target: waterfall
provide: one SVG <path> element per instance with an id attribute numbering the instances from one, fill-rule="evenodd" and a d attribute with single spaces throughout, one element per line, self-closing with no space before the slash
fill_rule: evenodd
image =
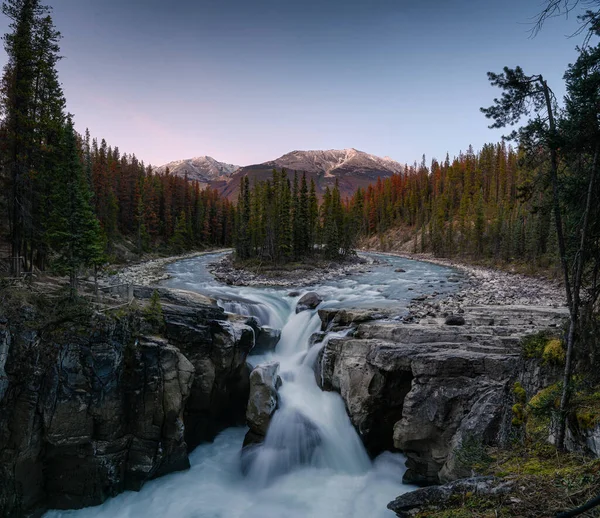
<path id="1" fill-rule="evenodd" d="M 100 506 L 74 511 L 49 511 L 46 518 L 72 517 L 81 518 L 161 518 L 168 516 L 183 518 L 267 518 L 283 516 L 294 518 L 394 518 L 394 513 L 386 509 L 387 503 L 411 488 L 402 484 L 404 458 L 399 454 L 385 453 L 373 460 L 369 459 L 361 442 L 347 415 L 344 402 L 338 393 L 320 391 L 315 379 L 314 364 L 325 341 L 340 337 L 341 333 L 329 333 L 322 343 L 310 346 L 310 336 L 321 327 L 317 311 L 294 312 L 299 296 L 289 297 L 287 291 L 270 288 L 231 287 L 216 283 L 205 267 L 216 256 L 206 256 L 171 264 L 169 286 L 195 291 L 214 298 L 225 311 L 256 317 L 261 324 L 281 329 L 282 335 L 275 351 L 265 356 L 251 356 L 248 361 L 255 365 L 266 360 L 279 362 L 283 383 L 279 391 L 279 407 L 275 413 L 264 443 L 253 451 L 249 471 L 242 474 L 240 452 L 246 428 L 229 428 L 216 437 L 214 442 L 200 445 L 190 455 L 191 470 L 171 474 L 147 483 L 139 493 L 127 492 L 110 499 Z M 395 307 L 400 314 L 409 299 L 419 294 L 452 289 L 446 280 L 449 270 L 437 266 L 395 258 L 385 267 L 374 267 L 371 272 L 325 283 L 311 288 L 326 299 L 320 307 Z M 389 271 L 401 266 L 407 274 L 393 276 Z"/>
<path id="2" fill-rule="evenodd" d="M 263 444 L 252 448 L 248 477 L 254 485 L 264 486 L 276 477 L 289 472 L 303 465 L 321 469 L 332 469 L 339 472 L 354 474 L 366 473 L 371 466 L 369 458 L 347 415 L 343 401 L 337 394 L 320 391 L 315 379 L 314 365 L 319 351 L 331 338 L 342 336 L 346 333 L 329 333 L 322 342 L 309 349 L 309 337 L 320 328 L 320 320 L 316 312 L 305 311 L 291 317 L 283 329 L 281 341 L 276 350 L 274 359 L 280 361 L 283 383 L 279 391 L 279 406 L 275 413 Z"/>

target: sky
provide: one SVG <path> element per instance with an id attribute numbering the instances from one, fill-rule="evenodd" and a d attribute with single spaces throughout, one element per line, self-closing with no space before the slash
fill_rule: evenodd
<path id="1" fill-rule="evenodd" d="M 63 36 L 59 72 L 69 111 L 75 115 L 76 128 L 82 132 L 88 127 L 92 135 L 153 165 L 203 155 L 241 166 L 272 160 L 292 150 L 354 148 L 409 164 L 424 155 L 443 159 L 448 151 L 452 158 L 471 144 L 475 149 L 500 139 L 502 131 L 488 129 L 489 122 L 478 109 L 490 105 L 499 92 L 489 85 L 485 72 L 521 65 L 527 73 L 542 73 L 559 98 L 564 94 L 562 76 L 568 64 L 576 59 L 575 48 L 581 38 L 569 37 L 578 26 L 575 17 L 550 20 L 534 39 L 530 34 L 533 20 L 545 2 L 539 0 L 197 0 L 46 0 L 53 8 L 53 20 Z M 8 31 L 8 21 L 0 14 L 0 33 Z M 0 50 L 0 65 L 4 65 L 7 56 Z"/>

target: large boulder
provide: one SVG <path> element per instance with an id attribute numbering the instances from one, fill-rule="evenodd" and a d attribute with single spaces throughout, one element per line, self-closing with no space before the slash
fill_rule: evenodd
<path id="1" fill-rule="evenodd" d="M 320 309 L 318 313 L 322 323 L 321 330 L 326 331 L 330 330 L 334 331 L 343 329 L 353 325 L 388 318 L 390 314 L 389 311 L 373 309 L 349 309 L 327 308 L 325 309 Z"/>
<path id="2" fill-rule="evenodd" d="M 446 325 L 455 326 L 460 326 L 465 325 L 465 318 L 461 315 L 450 315 L 446 317 L 445 322 Z"/>
<path id="3" fill-rule="evenodd" d="M 260 326 L 255 317 L 253 317 L 246 322 L 254 331 L 255 338 L 254 347 L 252 350 L 252 354 L 264 354 L 274 351 L 281 338 L 281 330 L 268 326 Z"/>
<path id="4" fill-rule="evenodd" d="M 299 299 L 296 306 L 296 313 L 299 313 L 303 311 L 316 309 L 323 300 L 317 293 L 313 292 L 308 292 Z"/>
<path id="5" fill-rule="evenodd" d="M 261 325 L 257 317 L 253 316 L 248 318 L 241 317 L 240 320 L 253 329 L 255 338 L 254 343 L 254 347 L 252 350 L 252 354 L 263 354 L 274 351 L 281 338 L 281 330 L 267 326 L 261 326 Z"/>
<path id="6" fill-rule="evenodd" d="M 520 339 L 535 326 L 560 322 L 566 316 L 563 309 L 524 307 L 484 307 L 465 308 L 470 316 L 468 326 L 446 326 L 444 319 L 428 319 L 419 324 L 339 317 L 340 312 L 320 311 L 323 326 L 336 329 L 336 320 L 356 328 L 351 336 L 330 339 L 318 358 L 316 378 L 325 390 L 334 390 L 340 393 L 345 402 L 351 420 L 369 451 L 375 455 L 383 449 L 395 449 L 404 452 L 407 458 L 406 483 L 437 484 L 470 475 L 469 469 L 456 458 L 464 442 L 474 440 L 482 444 L 500 444 L 506 439 L 511 417 L 512 386 L 524 370 L 520 347 Z"/>
<path id="7" fill-rule="evenodd" d="M 262 441 L 267 433 L 271 419 L 277 408 L 278 400 L 277 392 L 282 383 L 279 373 L 279 364 L 277 361 L 257 366 L 250 374 L 250 392 L 247 405 L 246 416 L 247 423 L 250 429 L 244 442 L 245 446 L 249 444 L 254 444 Z"/>

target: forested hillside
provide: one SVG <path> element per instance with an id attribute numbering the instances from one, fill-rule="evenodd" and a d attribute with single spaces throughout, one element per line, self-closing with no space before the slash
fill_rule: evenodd
<path id="1" fill-rule="evenodd" d="M 441 163 L 433 159 L 430 165 L 423 161 L 408 168 L 406 175 L 400 175 L 378 182 L 367 189 L 357 191 L 349 204 L 361 214 L 360 229 L 363 236 L 379 236 L 382 248 L 397 248 L 403 245 L 407 252 L 432 252 L 439 256 L 459 256 L 464 258 L 491 259 L 508 262 L 518 260 L 546 267 L 553 265 L 556 258 L 556 239 L 552 219 L 552 204 L 542 179 L 538 178 L 538 166 L 523 153 L 504 143 L 486 145 L 477 153 L 469 146 L 468 150 L 452 160 L 448 157 Z M 400 227 L 404 233 L 387 233 Z M 394 242 L 392 235 L 401 237 L 401 242 Z"/>
<path id="2" fill-rule="evenodd" d="M 76 134 L 57 71 L 57 64 L 61 58 L 59 44 L 61 36 L 53 25 L 50 8 L 41 4 L 39 0 L 9 0 L 3 3 L 2 12 L 10 21 L 11 32 L 4 37 L 8 61 L 4 68 L 0 92 L 0 178 L 2 189 L 0 220 L 5 246 L 3 265 L 15 274 L 37 268 L 43 271 L 49 267 L 60 273 L 68 273 L 75 285 L 77 274 L 83 267 L 96 267 L 115 259 L 116 244 L 127 241 L 123 248 L 139 253 L 157 248 L 177 252 L 193 247 L 230 244 L 232 235 L 234 214 L 232 205 L 213 191 L 200 189 L 198 184 L 168 174 L 156 175 L 133 155 L 121 154 L 117 147 L 109 147 L 103 139 L 100 145 L 87 134 L 83 138 Z"/>

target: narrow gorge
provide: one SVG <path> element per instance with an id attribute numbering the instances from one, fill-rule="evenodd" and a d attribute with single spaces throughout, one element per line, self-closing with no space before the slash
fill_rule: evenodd
<path id="1" fill-rule="evenodd" d="M 45 517 L 175 517 L 298 516 L 333 517 L 394 516 L 387 503 L 421 485 L 439 484 L 471 476 L 457 456 L 463 442 L 474 439 L 485 445 L 499 445 L 509 440 L 513 383 L 520 380 L 528 393 L 535 393 L 559 373 L 541 373 L 539 362 L 521 359 L 521 338 L 542 329 L 560 329 L 566 314 L 556 290 L 544 282 L 531 282 L 528 289 L 514 290 L 515 276 L 479 273 L 391 256 L 371 255 L 363 267 L 317 285 L 296 287 L 234 287 L 215 281 L 207 266 L 222 257 L 222 253 L 183 260 L 167 267 L 171 278 L 158 287 L 163 321 L 154 322 L 143 309 L 110 316 L 96 314 L 32 330 L 39 316 L 33 306 L 2 318 L 0 366 L 2 370 L 0 429 L 2 435 L 0 505 L 9 517 L 45 513 Z M 156 288 L 137 286 L 134 295 L 146 306 Z M 401 516 L 408 507 L 400 501 L 393 509 Z"/>

